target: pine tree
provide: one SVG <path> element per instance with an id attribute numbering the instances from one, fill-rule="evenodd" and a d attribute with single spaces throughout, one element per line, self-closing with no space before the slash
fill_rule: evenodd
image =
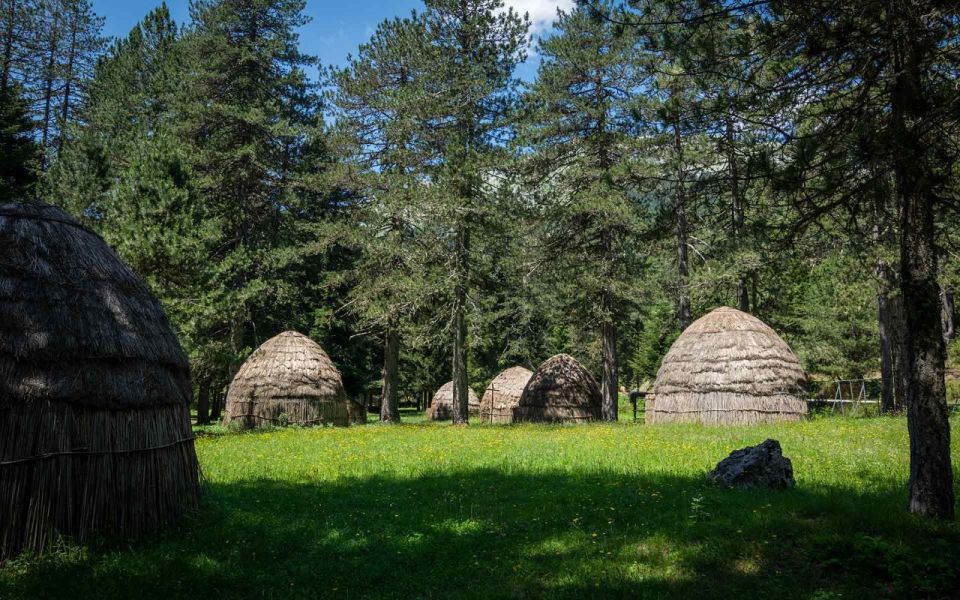
<path id="1" fill-rule="evenodd" d="M 637 250 L 642 214 L 630 183 L 633 158 L 634 119 L 630 109 L 631 98 L 641 83 L 635 53 L 635 38 L 611 24 L 603 15 L 609 15 L 614 5 L 606 1 L 561 15 L 555 25 L 559 34 L 542 41 L 539 48 L 542 61 L 538 77 L 527 98 L 530 107 L 525 139 L 536 152 L 532 167 L 545 183 L 544 225 L 545 249 L 555 270 L 557 283 L 563 290 L 568 305 L 599 330 L 602 346 L 602 419 L 618 420 L 618 328 L 632 303 L 632 279 L 640 274 L 640 255 Z"/>
<path id="2" fill-rule="evenodd" d="M 771 110 L 768 119 L 757 124 L 769 129 L 782 150 L 770 166 L 785 169 L 774 178 L 779 196 L 801 210 L 791 227 L 796 229 L 842 215 L 873 215 L 881 178 L 892 172 L 892 194 L 899 219 L 900 252 L 899 271 L 905 326 L 906 400 L 911 446 L 910 511 L 922 515 L 953 517 L 954 504 L 944 383 L 944 346 L 940 318 L 941 304 L 937 279 L 936 222 L 951 179 L 947 166 L 956 160 L 955 141 L 960 120 L 953 103 L 957 64 L 954 5 L 937 1 L 895 2 L 880 0 L 852 4 L 812 1 L 769 3 L 715 1 L 688 3 L 681 1 L 657 5 L 671 9 L 667 15 L 649 10 L 653 2 L 636 11 L 634 24 L 647 30 L 698 29 L 720 17 L 736 14 L 757 24 L 756 41 L 739 56 L 746 61 L 761 56 L 772 66 L 768 77 L 745 82 Z M 677 38 L 667 47 L 680 45 Z"/>
<path id="3" fill-rule="evenodd" d="M 417 269 L 417 229 L 422 226 L 423 217 L 416 208 L 418 199 L 429 193 L 419 176 L 423 173 L 422 156 L 417 146 L 415 89 L 424 75 L 425 64 L 417 59 L 425 42 L 423 23 L 418 19 L 398 19 L 381 23 L 369 42 L 361 46 L 357 57 L 351 58 L 348 67 L 333 72 L 334 102 L 337 108 L 337 152 L 343 164 L 337 171 L 337 182 L 356 195 L 357 199 L 345 225 L 346 235 L 362 255 L 351 273 L 351 293 L 347 303 L 361 321 L 361 325 L 379 332 L 383 339 L 382 395 L 380 421 L 390 423 L 400 422 L 398 399 L 401 332 L 425 295 L 422 269 Z"/>
<path id="4" fill-rule="evenodd" d="M 116 181 L 122 180 L 131 158 L 147 140 L 167 136 L 178 136 L 180 129 L 180 81 L 185 75 L 177 27 L 164 3 L 132 29 L 126 37 L 115 41 L 99 61 L 89 85 L 85 100 L 79 109 L 77 122 L 68 126 L 66 136 L 69 140 L 45 179 L 46 194 L 75 214 L 104 218 L 106 214 L 123 215 L 122 209 L 106 205 L 112 200 L 109 193 Z M 94 223 L 95 227 L 114 228 Z"/>
<path id="5" fill-rule="evenodd" d="M 51 165 L 53 159 L 63 147 L 64 137 L 84 96 L 86 84 L 92 75 L 94 66 L 106 42 L 101 36 L 104 20 L 94 13 L 89 0 L 40 0 L 32 22 L 33 32 L 30 41 L 32 63 L 26 68 L 29 73 L 25 82 L 35 100 L 39 139 L 44 152 L 43 162 L 44 170 Z"/>
<path id="6" fill-rule="evenodd" d="M 25 84 L 26 68 L 30 58 L 30 44 L 36 22 L 34 15 L 37 8 L 37 0 L 0 0 L 0 92 L 7 92 L 11 86 L 18 83 L 21 87 Z"/>
<path id="7" fill-rule="evenodd" d="M 449 284 L 449 329 L 452 334 L 452 376 L 454 384 L 453 421 L 459 425 L 468 422 L 468 314 L 478 237 L 485 231 L 496 230 L 503 206 L 489 199 L 495 197 L 492 179 L 505 161 L 503 146 L 511 134 L 510 117 L 516 94 L 515 67 L 525 59 L 528 22 L 510 9 L 505 10 L 502 0 L 427 0 L 423 17 L 428 48 L 421 57 L 431 67 L 419 87 L 417 121 L 426 151 L 431 190 L 422 207 L 423 213 L 429 217 L 429 228 L 438 237 L 434 247 L 444 252 L 437 258 Z"/>
<path id="8" fill-rule="evenodd" d="M 27 113 L 27 104 L 20 95 L 18 86 L 11 85 L 5 89 L 0 90 L 0 202 L 28 200 L 32 198 L 38 164 L 38 149 L 31 136 L 33 125 Z"/>
<path id="9" fill-rule="evenodd" d="M 228 380 L 247 352 L 276 331 L 292 327 L 310 331 L 316 324 L 312 319 L 327 248 L 318 241 L 316 224 L 325 217 L 328 202 L 318 175 L 326 165 L 319 97 L 304 70 L 317 61 L 299 52 L 297 29 L 306 22 L 303 0 L 201 0 L 191 4 L 193 27 L 184 42 L 190 76 L 182 116 L 195 188 L 217 230 L 216 249 L 209 258 L 210 276 L 193 314 L 198 338 L 205 338 L 222 370 L 217 377 Z"/>
<path id="10" fill-rule="evenodd" d="M 907 408 L 911 460 L 909 508 L 915 514 L 951 518 L 955 511 L 944 377 L 945 348 L 942 333 L 936 228 L 941 201 L 950 185 L 950 175 L 943 167 L 956 159 L 955 141 L 960 122 L 954 100 L 958 64 L 955 15 L 941 2 L 894 3 L 875 1 L 854 8 L 824 3 L 788 3 L 771 16 L 767 30 L 770 49 L 788 39 L 795 41 L 797 68 L 806 83 L 799 91 L 815 89 L 824 100 L 814 106 L 805 106 L 801 116 L 805 138 L 798 140 L 797 173 L 809 180 L 812 172 L 830 193 L 816 195 L 818 212 L 830 211 L 831 206 L 854 211 L 861 202 L 874 200 L 878 172 L 890 171 L 893 176 L 892 193 L 899 213 L 900 253 L 899 275 L 906 326 Z M 850 139 L 858 139 L 866 152 L 850 153 Z M 792 85 L 794 74 L 783 85 Z"/>
<path id="11" fill-rule="evenodd" d="M 613 18 L 630 25 L 637 39 L 640 68 L 647 76 L 644 93 L 636 95 L 634 110 L 638 123 L 638 145 L 640 154 L 649 158 L 647 167 L 638 173 L 649 194 L 658 200 L 661 208 L 657 228 L 664 237 L 668 235 L 672 237 L 675 277 L 672 287 L 675 300 L 675 312 L 679 329 L 684 331 L 693 321 L 691 251 L 695 243 L 707 166 L 711 161 L 710 141 L 704 134 L 703 95 L 697 81 L 688 72 L 683 47 L 692 40 L 692 28 L 683 28 L 681 24 L 694 3 L 683 0 L 664 2 L 639 0 L 629 3 L 630 11 Z"/>

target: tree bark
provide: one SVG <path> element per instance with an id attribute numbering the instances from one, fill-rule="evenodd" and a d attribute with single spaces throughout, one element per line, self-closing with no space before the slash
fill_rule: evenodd
<path id="1" fill-rule="evenodd" d="M 880 290 L 877 295 L 878 305 L 878 324 L 880 347 L 881 369 L 881 392 L 880 413 L 886 413 L 893 411 L 895 407 L 894 396 L 894 366 L 891 336 L 889 299 L 887 294 L 884 290 Z"/>
<path id="2" fill-rule="evenodd" d="M 898 412 L 905 412 L 907 392 L 909 381 L 907 370 L 905 339 L 905 332 L 906 326 L 903 311 L 902 297 L 899 293 L 887 297 L 887 327 L 890 344 L 894 398 L 893 411 Z"/>
<path id="3" fill-rule="evenodd" d="M 615 324 L 608 321 L 602 325 L 602 359 L 603 364 L 601 417 L 603 421 L 617 422 L 618 418 L 618 407 L 619 403 L 618 386 L 617 328 Z"/>
<path id="4" fill-rule="evenodd" d="M 399 333 L 395 325 L 389 324 L 385 333 L 383 376 L 383 384 L 381 400 L 380 421 L 386 423 L 400 423 L 398 400 L 398 368 L 400 344 Z"/>
<path id="5" fill-rule="evenodd" d="M 41 139 L 41 144 L 43 155 L 40 162 L 45 170 L 47 165 L 46 155 L 51 125 L 53 88 L 56 75 L 54 71 L 56 64 L 56 60 L 58 45 L 58 40 L 55 31 L 51 33 L 50 44 L 48 48 L 48 56 L 44 76 L 44 89 L 43 100 L 44 104 Z"/>
<path id="6" fill-rule="evenodd" d="M 211 422 L 219 422 L 221 418 L 221 414 L 226 394 L 228 390 L 228 386 L 224 386 L 219 393 L 215 394 L 213 400 L 211 408 Z"/>
<path id="7" fill-rule="evenodd" d="M 6 26 L 3 33 L 3 53 L 0 65 L 0 94 L 7 92 L 10 85 L 10 78 L 13 60 L 13 52 L 15 27 L 17 12 L 17 0 L 8 0 L 5 2 L 6 8 Z"/>
<path id="8" fill-rule="evenodd" d="M 675 201 L 676 241 L 678 261 L 678 318 L 681 330 L 685 330 L 691 323 L 692 317 L 688 292 L 689 283 L 688 238 L 688 226 L 686 212 L 686 194 L 683 167 L 683 147 L 679 125 L 676 121 L 673 126 L 674 132 L 674 143 L 677 163 Z"/>
<path id="9" fill-rule="evenodd" d="M 456 265 L 456 278 L 454 296 L 453 330 L 454 334 L 452 363 L 454 396 L 453 401 L 453 424 L 467 424 L 469 419 L 468 380 L 466 365 L 467 343 L 466 307 L 467 297 L 466 270 L 467 254 L 469 247 L 469 233 L 466 224 L 461 224 L 457 232 Z"/>
<path id="10" fill-rule="evenodd" d="M 943 336 L 946 344 L 949 344 L 956 336 L 956 328 L 955 317 L 956 313 L 953 292 L 946 289 L 941 290 L 942 310 Z"/>
<path id="11" fill-rule="evenodd" d="M 68 52 L 67 68 L 64 77 L 64 88 L 62 105 L 61 110 L 61 129 L 60 134 L 57 140 L 57 153 L 62 152 L 64 141 L 64 133 L 62 129 L 66 126 L 70 113 L 70 104 L 74 74 L 77 38 L 79 23 L 79 16 L 76 11 L 76 7 L 74 7 L 74 11 L 71 17 L 71 37 Z"/>
<path id="12" fill-rule="evenodd" d="M 954 514 L 954 498 L 950 452 L 950 427 L 948 419 L 944 373 L 945 349 L 940 313 L 940 301 L 938 288 L 933 209 L 931 200 L 913 192 L 914 186 L 903 188 L 902 281 L 906 327 L 907 370 L 908 382 L 906 402 L 910 440 L 910 511 L 919 515 L 952 518 Z"/>
<path id="13" fill-rule="evenodd" d="M 950 448 L 950 425 L 948 419 L 944 373 L 945 347 L 940 316 L 941 302 L 937 278 L 938 268 L 935 241 L 935 209 L 936 195 L 933 189 L 935 174 L 927 164 L 928 149 L 921 134 L 926 108 L 921 75 L 922 50 L 909 16 L 904 16 L 907 25 L 896 39 L 892 59 L 896 74 L 891 95 L 893 138 L 898 150 L 892 153 L 897 195 L 900 203 L 901 268 L 900 273 L 905 331 L 906 362 L 908 382 L 906 402 L 910 445 L 909 511 L 917 515 L 953 519 L 955 509 Z"/>
<path id="14" fill-rule="evenodd" d="M 197 411 L 197 423 L 200 425 L 208 425 L 210 422 L 210 416 L 209 412 L 210 404 L 210 384 L 208 379 L 204 378 L 199 380 L 198 388 Z"/>
<path id="15" fill-rule="evenodd" d="M 728 112 L 726 116 L 726 141 L 728 165 L 728 173 L 730 181 L 731 204 L 733 241 L 738 251 L 742 245 L 741 238 L 745 222 L 743 200 L 739 183 L 739 173 L 735 145 L 735 135 L 733 115 Z M 738 272 L 736 293 L 738 309 L 744 312 L 750 312 L 750 303 L 748 277 L 746 273 Z"/>

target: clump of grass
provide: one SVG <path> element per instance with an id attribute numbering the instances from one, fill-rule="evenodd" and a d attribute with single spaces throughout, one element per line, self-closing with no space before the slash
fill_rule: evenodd
<path id="1" fill-rule="evenodd" d="M 20 560 L 0 571 L 0 598 L 242 597 L 445 598 L 717 597 L 950 597 L 960 586 L 960 526 L 913 519 L 905 512 L 908 468 L 906 426 L 903 419 L 821 419 L 799 423 L 729 428 L 686 426 L 646 427 L 629 423 L 583 426 L 475 425 L 465 428 L 428 424 L 316 429 L 280 429 L 258 433 L 205 435 L 196 442 L 207 485 L 202 513 L 159 538 L 127 548 L 106 542 L 36 560 Z M 797 488 L 781 492 L 727 490 L 704 484 L 705 473 L 730 451 L 771 437 L 779 439 L 795 467 Z"/>

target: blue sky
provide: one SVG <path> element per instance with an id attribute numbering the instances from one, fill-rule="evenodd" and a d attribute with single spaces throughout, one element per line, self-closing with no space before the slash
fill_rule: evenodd
<path id="1" fill-rule="evenodd" d="M 422 0 L 307 0 L 307 13 L 313 20 L 301 30 L 301 49 L 306 53 L 318 56 L 324 64 L 342 65 L 349 53 L 355 53 L 357 46 L 368 39 L 376 25 L 385 19 L 409 14 L 411 10 L 422 8 Z M 146 13 L 159 4 L 161 0 L 92 0 L 95 11 L 106 19 L 105 34 L 109 36 L 124 36 Z M 530 15 L 535 36 L 547 31 L 558 7 L 568 9 L 573 5 L 574 0 L 506 0 L 507 4 Z M 167 0 L 167 4 L 177 22 L 183 23 L 188 20 L 188 0 Z M 517 73 L 522 77 L 529 78 L 534 74 L 536 61 L 535 57 Z"/>

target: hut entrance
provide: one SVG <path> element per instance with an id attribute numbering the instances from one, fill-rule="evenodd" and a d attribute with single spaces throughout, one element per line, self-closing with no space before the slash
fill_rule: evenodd
<path id="1" fill-rule="evenodd" d="M 497 397 L 498 390 L 495 382 L 491 382 L 489 386 L 485 389 L 484 397 L 485 399 L 489 393 L 490 402 L 481 402 L 480 415 L 480 422 L 487 422 L 492 421 L 494 411 L 493 407 Z"/>

